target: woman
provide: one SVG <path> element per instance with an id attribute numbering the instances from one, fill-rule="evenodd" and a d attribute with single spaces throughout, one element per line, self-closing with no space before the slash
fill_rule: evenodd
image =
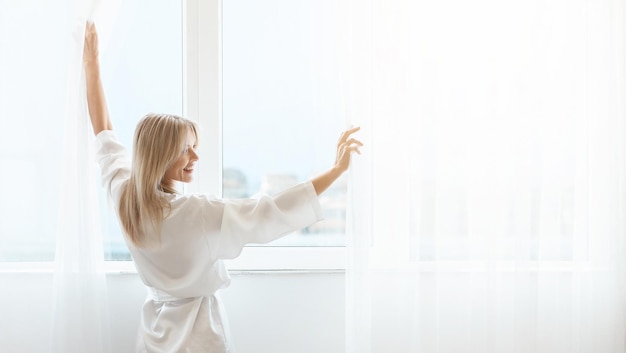
<path id="1" fill-rule="evenodd" d="M 226 316 L 216 292 L 229 284 L 230 278 L 221 260 L 236 258 L 247 243 L 265 243 L 321 220 L 321 214 L 318 196 L 349 168 L 352 152 L 358 152 L 362 144 L 350 136 L 359 128 L 348 129 L 342 134 L 338 144 L 336 161 L 332 168 L 317 177 L 288 189 L 274 196 L 263 196 L 255 199 L 223 200 L 202 194 L 184 195 L 175 190 L 178 182 L 186 183 L 192 181 L 194 166 L 198 158 L 195 149 L 198 142 L 198 130 L 195 123 L 181 117 L 162 114 L 149 114 L 140 121 L 135 131 L 132 167 L 127 158 L 126 151 L 114 134 L 108 113 L 100 76 L 97 33 L 94 25 L 87 23 L 83 56 L 86 78 L 89 113 L 97 144 L 97 156 L 104 184 L 114 204 L 139 276 L 148 289 L 148 295 L 143 307 L 137 342 L 137 352 L 228 352 L 232 349 L 228 338 Z"/>

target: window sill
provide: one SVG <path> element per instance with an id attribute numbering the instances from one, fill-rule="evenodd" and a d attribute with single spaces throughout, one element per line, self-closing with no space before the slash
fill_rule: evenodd
<path id="1" fill-rule="evenodd" d="M 282 247 L 260 246 L 250 246 L 245 248 L 240 256 L 235 259 L 224 262 L 231 273 L 283 273 L 306 272 L 343 272 L 346 267 L 346 247 Z M 55 273 L 55 261 L 47 262 L 0 262 L 0 273 Z M 137 274 L 132 261 L 105 261 L 104 270 L 105 274 Z"/>

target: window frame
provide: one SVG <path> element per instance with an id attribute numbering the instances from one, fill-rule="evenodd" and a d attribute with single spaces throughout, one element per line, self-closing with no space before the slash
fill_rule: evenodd
<path id="1" fill-rule="evenodd" d="M 184 186 L 186 192 L 199 192 L 222 196 L 222 190 L 222 16 L 222 0 L 182 0 L 182 21 L 183 83 L 181 88 L 183 92 L 183 115 L 199 123 L 201 131 L 199 150 L 203 162 L 198 165 L 194 182 Z M 346 269 L 347 250 L 345 246 L 267 246 L 247 246 L 237 259 L 225 260 L 229 269 L 237 271 L 342 271 Z M 54 273 L 55 261 L 22 261 L 0 262 L 0 273 L 19 273 L 23 272 L 42 273 Z M 103 268 L 104 272 L 122 274 L 137 273 L 132 260 L 105 260 Z"/>

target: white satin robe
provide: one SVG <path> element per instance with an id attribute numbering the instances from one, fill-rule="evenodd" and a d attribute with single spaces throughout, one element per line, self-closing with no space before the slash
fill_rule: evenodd
<path id="1" fill-rule="evenodd" d="M 228 336 L 228 326 L 225 313 L 216 291 L 227 286 L 231 280 L 222 260 L 236 258 L 247 243 L 266 243 L 293 231 L 310 225 L 322 219 L 320 204 L 312 183 L 306 182 L 288 189 L 278 195 L 239 200 L 222 200 L 206 195 L 176 195 L 164 194 L 171 202 L 171 212 L 162 223 L 161 246 L 154 248 L 137 248 L 127 239 L 127 244 L 139 275 L 148 290 L 148 295 L 143 307 L 137 342 L 137 352 L 164 353 L 183 352 L 187 353 L 204 352 L 218 353 L 233 352 Z M 122 189 L 130 176 L 130 163 L 126 151 L 112 131 L 103 131 L 97 135 L 97 159 L 101 170 L 103 183 L 117 211 Z"/>

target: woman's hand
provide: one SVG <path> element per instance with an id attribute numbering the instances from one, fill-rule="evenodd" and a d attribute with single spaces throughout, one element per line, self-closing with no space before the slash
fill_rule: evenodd
<path id="1" fill-rule="evenodd" d="M 349 167 L 351 159 L 352 152 L 360 153 L 359 147 L 363 146 L 362 142 L 351 137 L 355 133 L 360 130 L 360 127 L 354 127 L 343 132 L 341 135 L 337 144 L 337 154 L 335 163 L 335 167 L 342 173 L 346 171 Z"/>
<path id="2" fill-rule="evenodd" d="M 84 45 L 83 56 L 83 61 L 85 64 L 97 62 L 99 53 L 98 48 L 98 38 L 97 33 L 94 22 L 87 22 L 85 29 Z"/>
<path id="3" fill-rule="evenodd" d="M 334 166 L 325 172 L 311 179 L 313 185 L 317 194 L 318 195 L 322 193 L 348 169 L 350 165 L 352 152 L 360 153 L 359 148 L 364 144 L 350 136 L 360 130 L 360 127 L 356 127 L 347 130 L 342 133 L 337 144 L 337 154 Z"/>

